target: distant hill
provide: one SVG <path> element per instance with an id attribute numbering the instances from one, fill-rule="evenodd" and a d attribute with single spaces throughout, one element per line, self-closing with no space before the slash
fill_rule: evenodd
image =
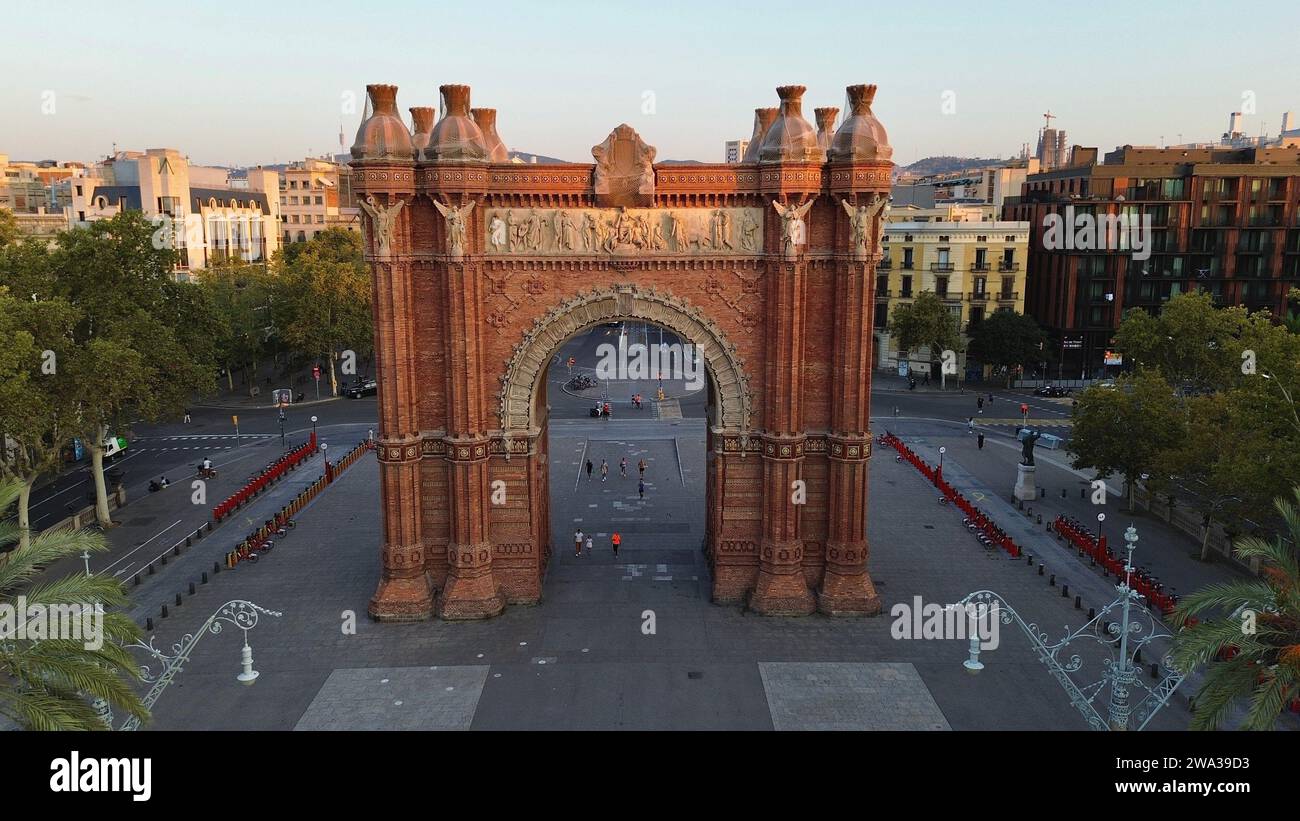
<path id="1" fill-rule="evenodd" d="M 981 168 L 1003 164 L 1006 159 L 990 158 L 975 158 L 951 156 L 935 156 L 921 159 L 909 165 L 896 169 L 898 174 L 908 174 L 918 176 L 927 176 L 936 174 L 957 172 L 966 169 Z"/>
<path id="2" fill-rule="evenodd" d="M 508 152 L 511 162 L 517 158 L 524 163 L 529 164 L 535 161 L 541 164 L 567 164 L 569 161 L 559 159 L 542 155 L 530 154 L 532 153 L 512 150 Z"/>

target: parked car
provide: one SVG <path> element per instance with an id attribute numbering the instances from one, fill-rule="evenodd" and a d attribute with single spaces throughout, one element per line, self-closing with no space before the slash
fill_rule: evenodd
<path id="1" fill-rule="evenodd" d="M 1033 392 L 1038 396 L 1059 398 L 1071 395 L 1071 389 L 1061 387 L 1052 385 L 1044 385 Z"/>
<path id="2" fill-rule="evenodd" d="M 351 398 L 358 398 L 377 395 L 377 382 L 373 379 L 369 380 L 359 381 L 345 390 L 345 395 Z"/>

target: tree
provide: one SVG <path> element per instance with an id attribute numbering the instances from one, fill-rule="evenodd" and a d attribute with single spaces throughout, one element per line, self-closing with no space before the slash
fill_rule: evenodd
<path id="1" fill-rule="evenodd" d="M 82 437 L 91 452 L 98 522 L 105 527 L 111 525 L 103 474 L 104 440 L 109 433 L 135 420 L 154 421 L 165 415 L 178 414 L 195 394 L 211 391 L 215 369 L 212 312 L 200 288 L 173 280 L 174 252 L 160 240 L 160 231 L 138 212 L 124 211 L 113 218 L 60 234 L 52 259 L 55 292 L 80 310 L 69 367 L 76 381 Z"/>
<path id="2" fill-rule="evenodd" d="M 0 208 L 0 248 L 4 247 L 8 245 L 18 243 L 21 237 L 21 233 L 19 229 L 15 215 L 7 209 Z"/>
<path id="3" fill-rule="evenodd" d="M 910 351 L 922 346 L 927 347 L 932 358 L 938 353 L 945 351 L 957 352 L 962 349 L 960 332 L 956 317 L 934 292 L 922 291 L 912 303 L 901 305 L 895 309 L 888 323 L 888 331 L 895 339 L 900 348 Z M 946 388 L 946 372 L 941 369 L 941 384 Z"/>
<path id="4" fill-rule="evenodd" d="M 1159 372 L 1149 369 L 1141 369 L 1121 378 L 1116 389 L 1093 387 L 1081 393 L 1073 412 L 1073 427 L 1069 448 L 1075 469 L 1092 468 L 1101 478 L 1116 473 L 1124 478 L 1129 509 L 1133 510 L 1135 485 L 1145 474 L 1149 476 L 1152 486 L 1159 487 L 1166 478 L 1154 472 L 1161 463 L 1162 454 L 1174 447 L 1184 436 L 1183 418 L 1175 398 Z"/>
<path id="5" fill-rule="evenodd" d="M 1289 541 L 1279 534 L 1271 541 L 1252 535 L 1236 541 L 1233 553 L 1242 561 L 1261 561 L 1262 569 L 1258 578 L 1213 585 L 1185 597 L 1174 611 L 1174 623 L 1181 628 L 1174 639 L 1173 656 L 1177 668 L 1185 674 L 1206 665 L 1205 678 L 1194 702 L 1191 728 L 1212 730 L 1221 726 L 1235 706 L 1245 701 L 1248 707 L 1240 729 L 1270 730 L 1291 701 L 1300 696 L 1300 551 L 1300 485 L 1292 489 L 1295 502 L 1279 497 L 1274 506 L 1285 523 Z M 1193 624 L 1189 620 L 1208 615 L 1203 621 Z"/>
<path id="6" fill-rule="evenodd" d="M 66 613 L 69 606 L 103 606 L 101 631 L 102 643 L 69 637 L 24 638 L 8 637 L 0 645 L 0 714 L 29 730 L 101 730 L 106 728 L 88 698 L 102 699 L 115 709 L 146 720 L 149 713 L 130 684 L 139 678 L 138 666 L 124 645 L 138 639 L 142 632 L 126 614 L 108 609 L 128 606 L 129 600 L 117 580 L 110 576 L 75 573 L 56 580 L 34 583 L 45 567 L 62 559 L 108 549 L 103 536 L 94 532 L 62 530 L 44 533 L 32 539 L 28 548 L 6 553 L 19 539 L 17 524 L 0 520 L 0 602 L 16 611 L 16 617 L 27 621 L 31 607 L 58 608 Z M 8 510 L 20 493 L 19 482 L 4 479 L 0 484 L 0 511 Z M 18 608 L 20 595 L 27 608 Z"/>
<path id="7" fill-rule="evenodd" d="M 354 232 L 336 228 L 321 232 L 297 251 L 291 263 L 281 256 L 275 263 L 275 302 L 276 325 L 286 343 L 303 352 L 322 357 L 328 361 L 331 395 L 338 395 L 338 382 L 335 364 L 342 350 L 351 350 L 359 356 L 370 351 L 373 341 L 370 276 L 364 262 L 360 237 Z"/>
<path id="8" fill-rule="evenodd" d="M 59 369 L 60 362 L 67 364 L 70 358 L 71 329 L 78 312 L 61 299 L 28 301 L 10 297 L 0 286 L 0 444 L 0 477 L 17 481 L 20 487 L 17 503 L 17 519 L 20 549 L 27 547 L 30 537 L 29 500 L 34 484 L 42 474 L 57 471 L 61 464 L 62 449 L 77 430 L 74 385 L 66 369 Z"/>
<path id="9" fill-rule="evenodd" d="M 1137 364 L 1158 369 L 1175 388 L 1188 388 L 1202 392 L 1222 389 L 1234 384 L 1241 375 L 1240 339 L 1252 318 L 1244 307 L 1216 308 L 1210 294 L 1198 291 L 1178 295 L 1167 302 L 1157 318 L 1140 309 L 1129 310 L 1115 335 L 1115 346 Z"/>
<path id="10" fill-rule="evenodd" d="M 271 354 L 270 342 L 274 334 L 274 326 L 270 311 L 272 301 L 273 285 L 265 265 L 240 262 L 207 269 L 198 275 L 198 286 L 213 309 L 215 357 L 226 369 L 228 389 L 234 390 L 233 372 L 237 369 L 251 370 L 255 375 L 260 361 Z"/>
<path id="11" fill-rule="evenodd" d="M 1007 384 L 1010 388 L 1013 369 L 1041 360 L 1043 356 L 1042 349 L 1046 339 L 1044 331 L 1032 317 L 1009 310 L 998 310 L 972 325 L 969 331 L 970 340 L 967 350 L 968 355 L 985 364 L 1000 366 L 1008 369 Z"/>

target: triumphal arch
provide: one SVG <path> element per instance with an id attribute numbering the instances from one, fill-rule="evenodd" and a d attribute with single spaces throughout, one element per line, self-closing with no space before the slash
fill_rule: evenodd
<path id="1" fill-rule="evenodd" d="M 816 109 L 816 127 L 802 115 L 802 86 L 778 87 L 779 107 L 756 109 L 752 140 L 739 164 L 656 163 L 656 151 L 630 126 L 618 125 L 592 149 L 593 164 L 512 164 L 490 109 L 471 108 L 468 86 L 441 86 L 441 117 L 431 108 L 411 108 L 413 129 L 402 122 L 393 85 L 371 85 L 369 112 L 352 147 L 354 188 L 366 218 L 366 257 L 373 271 L 383 532 L 381 579 L 368 609 L 378 620 L 461 619 L 495 616 L 509 604 L 539 602 L 550 551 L 546 369 L 562 342 L 600 323 L 638 319 L 667 327 L 702 351 L 710 375 L 705 550 L 716 603 L 743 603 L 761 614 L 873 614 L 881 607 L 867 569 L 866 521 L 874 278 L 892 166 L 886 133 L 871 111 L 876 86 L 849 85 L 847 110 Z"/>

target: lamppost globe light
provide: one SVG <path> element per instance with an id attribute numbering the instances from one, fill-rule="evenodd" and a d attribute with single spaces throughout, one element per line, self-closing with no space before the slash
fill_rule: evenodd
<path id="1" fill-rule="evenodd" d="M 314 424 L 318 421 L 318 417 L 314 415 L 310 417 L 310 421 Z"/>

